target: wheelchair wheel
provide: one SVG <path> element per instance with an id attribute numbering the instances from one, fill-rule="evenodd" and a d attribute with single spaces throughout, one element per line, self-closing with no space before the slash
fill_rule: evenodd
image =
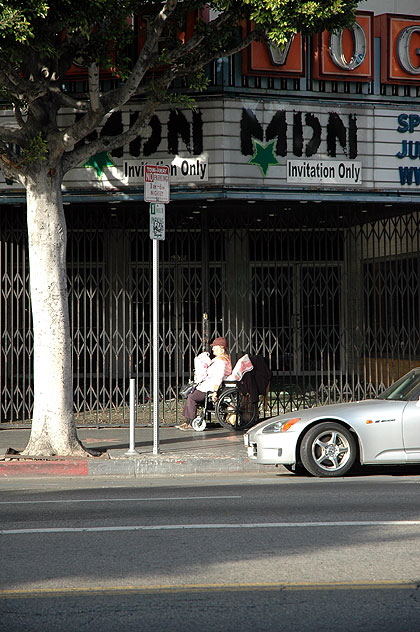
<path id="1" fill-rule="evenodd" d="M 204 431 L 207 425 L 206 420 L 200 416 L 197 416 L 192 422 L 192 427 L 196 432 L 200 432 Z"/>
<path id="2" fill-rule="evenodd" d="M 253 424 L 258 418 L 258 404 L 250 402 L 249 395 L 242 394 L 238 388 L 228 388 L 223 391 L 216 402 L 215 411 L 219 423 L 224 427 L 232 430 L 242 430 L 247 428 Z"/>

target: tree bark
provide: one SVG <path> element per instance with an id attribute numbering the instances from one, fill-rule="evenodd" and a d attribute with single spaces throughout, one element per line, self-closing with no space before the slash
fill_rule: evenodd
<path id="1" fill-rule="evenodd" d="M 30 456 L 88 456 L 77 437 L 73 408 L 72 364 L 67 285 L 66 254 L 67 233 L 63 208 L 61 188 L 62 174 L 43 165 L 26 183 L 31 299 L 33 320 L 34 370 L 34 407 L 31 433 L 28 444 L 22 454 Z"/>

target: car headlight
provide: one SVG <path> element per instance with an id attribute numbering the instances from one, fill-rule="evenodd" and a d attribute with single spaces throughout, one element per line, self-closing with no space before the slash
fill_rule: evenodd
<path id="1" fill-rule="evenodd" d="M 294 419 L 289 419 L 277 421 L 272 423 L 265 427 L 262 431 L 264 433 L 270 433 L 285 432 L 289 430 L 296 422 L 300 421 L 301 418 L 292 418 Z"/>

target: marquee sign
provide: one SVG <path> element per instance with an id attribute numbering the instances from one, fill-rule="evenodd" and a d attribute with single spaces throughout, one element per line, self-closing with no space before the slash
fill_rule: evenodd
<path id="1" fill-rule="evenodd" d="M 321 80 L 369 82 L 373 80 L 374 64 L 374 38 L 380 38 L 380 62 L 381 82 L 392 84 L 420 84 L 420 16 L 393 14 L 375 15 L 369 11 L 359 11 L 356 15 L 356 21 L 351 27 L 332 33 L 325 31 L 312 37 L 310 41 L 298 33 L 281 49 L 268 42 L 252 42 L 242 53 L 242 68 L 244 75 L 267 76 L 282 78 L 303 78 L 308 70 L 305 63 L 306 49 L 310 45 L 313 79 Z M 185 42 L 192 37 L 197 19 L 209 21 L 208 8 L 201 11 L 188 11 L 184 24 L 180 26 L 177 35 L 180 41 Z M 137 31 L 137 53 L 142 49 L 150 22 L 146 4 L 133 23 Z M 73 66 L 65 76 L 70 80 L 87 79 L 87 68 Z M 252 22 L 242 24 L 244 35 L 253 28 Z M 101 69 L 101 78 L 112 77 L 112 71 Z M 160 47 L 165 45 L 165 32 L 160 43 Z"/>
<path id="2" fill-rule="evenodd" d="M 375 35 L 381 39 L 381 79 L 382 83 L 404 84 L 416 82 L 420 84 L 420 17 L 391 14 L 385 14 L 375 18 Z"/>
<path id="3" fill-rule="evenodd" d="M 202 99 L 195 111 L 187 110 L 174 113 L 162 107 L 154 115 L 142 136 L 126 146 L 94 156 L 89 161 L 65 174 L 63 191 L 108 192 L 143 192 L 145 183 L 158 189 L 153 199 L 162 204 L 168 175 L 177 196 L 199 195 L 210 186 L 227 192 L 252 189 L 264 196 L 284 195 L 287 190 L 295 192 L 303 187 L 359 191 L 420 191 L 420 105 L 413 102 L 411 109 L 367 101 L 363 103 L 313 99 L 291 100 L 253 96 L 249 98 Z M 115 111 L 107 120 L 107 134 L 117 134 L 135 118 L 141 107 L 137 104 L 130 104 L 122 111 Z M 20 189 L 22 185 L 6 180 L 0 173 L 0 189 L 8 193 Z M 75 113 L 65 112 L 60 122 L 63 128 L 75 121 Z M 12 111 L 0 110 L 0 121 L 4 124 L 14 120 Z"/>
<path id="4" fill-rule="evenodd" d="M 295 77 L 300 77 L 304 76 L 305 70 L 305 52 L 306 44 L 305 40 L 299 32 L 287 43 L 284 49 L 280 49 L 274 45 L 263 42 L 253 42 L 245 50 L 243 56 L 243 70 L 244 74 L 255 75 L 268 75 L 282 77 L 292 76 Z M 247 28 L 252 28 L 252 25 Z"/>
<path id="5" fill-rule="evenodd" d="M 351 27 L 332 33 L 325 31 L 313 37 L 313 47 L 314 51 L 313 64 L 313 78 L 323 80 L 343 80 L 371 81 L 373 77 L 373 14 L 369 12 L 359 12 L 355 23 Z"/>
<path id="6" fill-rule="evenodd" d="M 368 11 L 358 11 L 354 25 L 341 31 L 332 33 L 325 31 L 312 37 L 311 42 L 312 75 L 314 79 L 323 80 L 368 82 L 373 80 L 374 66 L 374 37 L 381 39 L 381 83 L 420 84 L 420 16 L 407 16 L 392 14 L 375 15 Z M 243 73 L 249 75 L 267 75 L 277 77 L 301 77 L 305 75 L 305 53 L 306 39 L 299 34 L 289 41 L 285 49 L 279 49 L 267 42 L 253 42 L 243 53 Z"/>

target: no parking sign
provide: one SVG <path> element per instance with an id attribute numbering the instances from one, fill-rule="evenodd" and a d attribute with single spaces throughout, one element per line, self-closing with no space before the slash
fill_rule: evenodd
<path id="1" fill-rule="evenodd" d="M 170 177 L 169 169 L 169 165 L 145 165 L 144 180 L 144 200 L 147 202 L 163 203 L 164 204 L 169 203 L 170 192 L 170 185 L 169 181 Z"/>

